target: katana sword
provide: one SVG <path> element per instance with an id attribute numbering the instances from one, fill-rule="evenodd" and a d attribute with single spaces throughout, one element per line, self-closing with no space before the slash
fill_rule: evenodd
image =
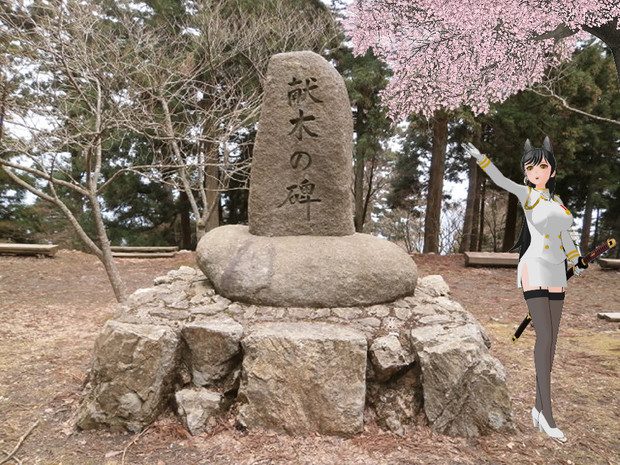
<path id="1" fill-rule="evenodd" d="M 581 268 L 586 268 L 588 264 L 598 257 L 612 248 L 616 245 L 616 240 L 612 238 L 606 241 L 606 242 L 589 253 L 585 257 L 581 257 L 577 266 Z M 513 343 L 516 342 L 530 322 L 531 320 L 531 316 L 529 312 L 515 332 L 512 338 Z M 567 269 L 566 274 L 566 280 L 570 279 L 574 274 L 574 266 Z"/>

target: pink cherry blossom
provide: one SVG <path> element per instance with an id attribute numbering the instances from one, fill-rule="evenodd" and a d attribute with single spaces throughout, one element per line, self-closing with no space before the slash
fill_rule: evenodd
<path id="1" fill-rule="evenodd" d="M 348 7 L 345 27 L 352 40 L 355 54 L 364 54 L 369 47 L 393 68 L 394 76 L 381 96 L 389 108 L 388 115 L 396 121 L 406 118 L 411 112 L 420 112 L 429 118 L 436 108 L 454 109 L 462 105 L 469 105 L 476 114 L 488 112 L 490 102 L 501 102 L 513 94 L 542 79 L 546 68 L 570 57 L 578 41 L 589 36 L 581 30 L 583 26 L 595 27 L 620 17 L 620 1 L 616 0 L 356 0 Z M 562 24 L 579 33 L 557 41 L 552 38 L 541 40 L 540 35 L 553 31 Z"/>

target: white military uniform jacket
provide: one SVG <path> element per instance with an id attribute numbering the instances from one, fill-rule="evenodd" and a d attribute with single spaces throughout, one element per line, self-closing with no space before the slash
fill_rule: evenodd
<path id="1" fill-rule="evenodd" d="M 558 195 L 551 199 L 548 189 L 541 190 L 518 184 L 504 177 L 486 156 L 478 164 L 498 186 L 516 195 L 522 206 L 531 236 L 531 241 L 527 250 L 521 258 L 518 268 L 517 285 L 521 287 L 523 269 L 527 266 L 528 284 L 532 287 L 566 287 L 566 259 L 576 265 L 580 255 L 568 231 L 573 222 L 573 218 L 570 212 L 563 204 Z"/>

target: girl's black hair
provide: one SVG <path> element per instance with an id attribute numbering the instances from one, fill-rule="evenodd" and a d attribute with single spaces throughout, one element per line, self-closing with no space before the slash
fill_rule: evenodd
<path id="1" fill-rule="evenodd" d="M 524 153 L 520 165 L 523 172 L 525 174 L 525 165 L 533 164 L 535 166 L 539 165 L 543 160 L 550 164 L 552 175 L 556 169 L 556 163 L 551 145 L 548 137 L 546 137 L 543 143 L 543 148 L 532 148 L 529 139 L 525 143 Z M 520 247 L 519 260 L 520 260 L 529 247 L 531 240 L 531 235 L 528 227 L 526 217 L 523 221 L 520 235 L 515 244 L 509 251 L 510 252 Z M 551 200 L 554 200 L 555 186 L 555 176 L 550 177 L 545 186 L 549 191 Z M 530 187 L 535 188 L 535 185 L 530 182 L 525 175 L 524 183 Z"/>

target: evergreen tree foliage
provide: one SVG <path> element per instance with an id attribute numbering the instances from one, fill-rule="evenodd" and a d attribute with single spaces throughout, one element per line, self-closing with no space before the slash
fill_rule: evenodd
<path id="1" fill-rule="evenodd" d="M 354 129 L 354 217 L 356 231 L 361 232 L 369 214 L 371 202 L 377 191 L 379 169 L 385 162 L 387 151 L 384 147 L 393 133 L 389 120 L 386 116 L 386 109 L 381 104 L 378 95 L 381 90 L 385 88 L 392 73 L 384 62 L 375 57 L 370 49 L 364 55 L 354 56 L 351 49 L 344 45 L 331 52 L 328 58 L 332 58 L 336 63 L 336 68 L 344 78 L 353 111 Z"/>

